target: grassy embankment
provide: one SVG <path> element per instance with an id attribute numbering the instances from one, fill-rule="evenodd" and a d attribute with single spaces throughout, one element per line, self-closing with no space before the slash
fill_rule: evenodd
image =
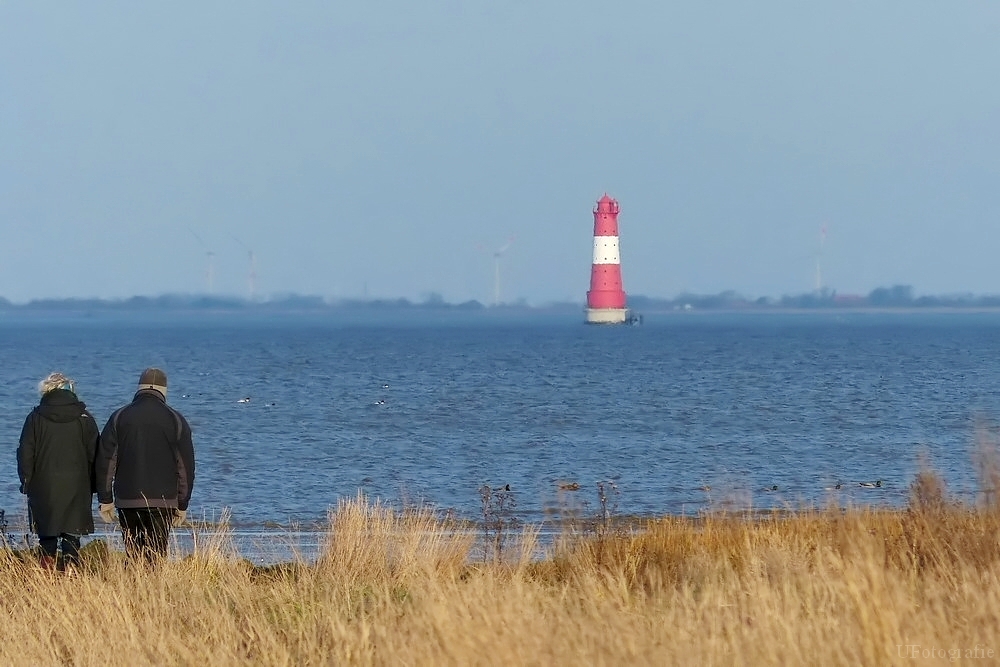
<path id="1" fill-rule="evenodd" d="M 331 517 L 330 539 L 319 563 L 260 568 L 232 556 L 225 543 L 201 544 L 194 558 L 170 561 L 149 572 L 124 568 L 120 555 L 92 545 L 82 571 L 74 577 L 48 572 L 11 554 L 0 558 L 0 604 L 5 615 L 0 642 L 0 663 L 100 665 L 359 664 L 561 664 L 800 665 L 991 664 L 1000 656 L 1000 509 L 994 503 L 975 508 L 950 505 L 931 475 L 916 480 L 908 510 L 832 509 L 755 517 L 725 516 L 650 521 L 642 532 L 607 529 L 561 540 L 544 559 L 532 558 L 538 548 L 529 529 L 497 559 L 481 556 L 473 533 L 423 512 L 399 514 L 361 499 L 342 503 Z"/>

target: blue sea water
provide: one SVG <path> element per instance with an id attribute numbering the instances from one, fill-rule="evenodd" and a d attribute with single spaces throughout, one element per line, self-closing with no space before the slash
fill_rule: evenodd
<path id="1" fill-rule="evenodd" d="M 68 373 L 101 426 L 114 408 L 130 400 L 141 369 L 157 365 L 169 372 L 169 400 L 193 425 L 198 472 L 190 514 L 213 518 L 229 507 L 234 525 L 245 530 L 319 525 L 339 499 L 362 493 L 399 505 L 425 503 L 472 519 L 480 516 L 480 485 L 511 485 L 519 517 L 530 522 L 563 510 L 597 511 L 597 482 L 604 481 L 620 514 L 694 513 L 710 507 L 794 507 L 836 499 L 845 504 L 901 505 L 922 459 L 942 475 L 955 495 L 972 502 L 978 485 L 972 460 L 980 425 L 992 436 L 1000 407 L 1000 314 L 831 313 L 827 314 L 699 314 L 650 316 L 638 327 L 589 327 L 574 316 L 537 316 L 506 320 L 474 314 L 346 320 L 330 316 L 138 315 L 4 315 L 0 322 L 0 439 L 0 505 L 11 518 L 23 513 L 14 455 L 23 419 L 37 401 L 36 383 L 52 369 Z M 883 479 L 882 489 L 863 488 L 859 482 Z M 579 483 L 579 491 L 560 490 L 560 484 Z"/>

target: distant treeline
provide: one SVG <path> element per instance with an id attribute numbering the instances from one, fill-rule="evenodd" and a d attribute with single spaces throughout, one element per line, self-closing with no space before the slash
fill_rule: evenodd
<path id="1" fill-rule="evenodd" d="M 896 285 L 891 287 L 879 287 L 864 295 L 844 295 L 830 289 L 796 295 L 786 295 L 779 298 L 770 297 L 748 298 L 733 291 L 727 291 L 712 295 L 682 294 L 672 299 L 662 299 L 639 296 L 629 296 L 629 304 L 633 309 L 651 311 L 663 310 L 774 309 L 786 308 L 793 309 L 881 308 L 1000 308 L 1000 295 L 980 295 L 966 294 L 935 296 L 929 295 L 915 296 L 911 285 Z"/>
<path id="2" fill-rule="evenodd" d="M 173 311 L 184 310 L 207 311 L 262 311 L 285 312 L 319 311 L 345 309 L 362 310 L 446 310 L 451 311 L 520 310 L 582 310 L 585 304 L 566 302 L 531 307 L 523 299 L 511 304 L 489 307 L 476 300 L 454 303 L 446 302 L 439 294 L 433 293 L 418 301 L 404 299 L 327 299 L 323 297 L 291 294 L 276 296 L 263 300 L 251 300 L 231 296 L 185 295 L 137 296 L 124 299 L 75 298 L 34 300 L 18 305 L 0 296 L 0 311 Z M 701 310 L 883 308 L 1000 308 L 1000 295 L 977 295 L 915 296 L 911 285 L 875 288 L 866 295 L 842 295 L 830 289 L 796 295 L 750 298 L 733 291 L 727 291 L 716 294 L 682 294 L 674 298 L 660 298 L 629 294 L 629 307 L 638 312 Z"/>
<path id="3" fill-rule="evenodd" d="M 477 301 L 468 301 L 456 304 L 447 303 L 439 295 L 433 294 L 422 301 L 414 302 L 404 299 L 327 300 L 319 296 L 297 295 L 283 295 L 260 300 L 252 300 L 231 296 L 185 295 L 137 296 L 123 299 L 77 298 L 51 299 L 38 299 L 22 304 L 16 304 L 0 296 L 0 310 L 35 311 L 144 311 L 177 310 L 232 311 L 246 310 L 263 311 L 313 311 L 342 308 L 391 309 L 440 309 L 474 311 L 484 309 L 484 305 Z"/>

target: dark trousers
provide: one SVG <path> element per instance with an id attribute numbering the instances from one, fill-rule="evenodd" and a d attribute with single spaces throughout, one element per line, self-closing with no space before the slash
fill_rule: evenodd
<path id="1" fill-rule="evenodd" d="M 75 535 L 63 533 L 56 536 L 39 536 L 39 545 L 46 556 L 56 558 L 58 548 L 61 539 L 62 555 L 61 564 L 77 565 L 79 561 L 80 537 Z"/>
<path id="2" fill-rule="evenodd" d="M 154 562 L 160 557 L 166 556 L 171 522 L 174 512 L 171 508 L 119 508 L 118 512 L 124 540 L 127 559 L 133 560 L 144 558 L 150 563 Z"/>

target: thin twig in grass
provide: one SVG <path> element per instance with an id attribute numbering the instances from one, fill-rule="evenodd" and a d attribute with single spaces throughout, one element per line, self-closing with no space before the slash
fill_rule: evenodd
<path id="1" fill-rule="evenodd" d="M 499 488 L 492 488 L 488 485 L 482 485 L 479 489 L 483 522 L 484 544 L 484 559 L 492 559 L 496 562 L 501 562 L 503 558 L 503 550 L 510 533 L 521 524 L 514 514 L 517 505 L 515 496 L 508 483 Z"/>
<path id="2" fill-rule="evenodd" d="M 601 520 L 606 531 L 610 526 L 613 518 L 617 513 L 620 492 L 615 482 L 611 480 L 602 480 L 597 482 L 598 499 L 601 507 Z"/>
<path id="3" fill-rule="evenodd" d="M 980 492 L 980 503 L 987 508 L 995 508 L 1000 507 L 1000 498 L 997 493 L 1000 488 L 1000 440 L 997 436 L 997 426 L 984 418 L 978 418 L 975 427 L 975 435 L 976 447 L 972 457 Z"/>

